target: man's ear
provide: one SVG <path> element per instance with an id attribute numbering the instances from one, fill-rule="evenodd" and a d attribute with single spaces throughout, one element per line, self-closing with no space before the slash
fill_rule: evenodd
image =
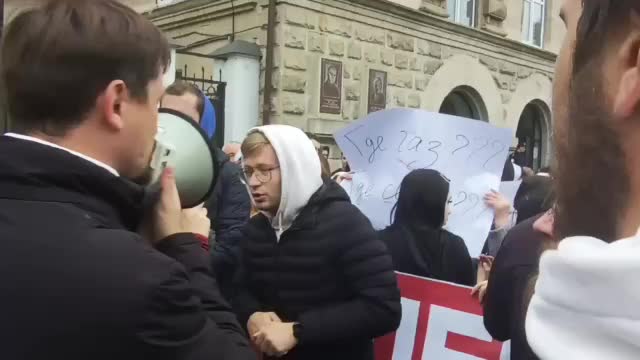
<path id="1" fill-rule="evenodd" d="M 613 113 L 616 119 L 627 119 L 635 113 L 640 103 L 640 32 L 632 30 L 623 43 L 618 52 L 618 59 L 620 59 L 615 63 L 622 67 L 622 73 L 616 90 L 614 94 L 613 105 Z"/>
<path id="2" fill-rule="evenodd" d="M 107 126 L 115 130 L 121 130 L 124 126 L 124 122 L 122 118 L 122 107 L 127 94 L 126 84 L 120 80 L 115 80 L 109 83 L 104 92 L 99 106 L 104 116 Z"/>

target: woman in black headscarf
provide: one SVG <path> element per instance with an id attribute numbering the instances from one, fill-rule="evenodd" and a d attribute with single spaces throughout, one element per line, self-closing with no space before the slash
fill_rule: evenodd
<path id="1" fill-rule="evenodd" d="M 465 285 L 475 285 L 474 273 L 470 256 L 463 239 L 443 229 L 448 217 L 451 200 L 449 195 L 450 187 L 449 180 L 437 171 L 425 169 L 411 171 L 403 180 L 401 184 L 398 201 L 393 212 L 394 218 L 392 225 L 378 233 L 391 253 L 396 271 Z"/>
<path id="2" fill-rule="evenodd" d="M 524 179 L 515 196 L 514 203 L 514 207 L 517 212 L 517 222 L 518 224 L 539 214 L 543 213 L 551 208 L 555 199 L 553 195 L 553 181 L 551 177 L 547 176 L 540 176 L 536 175 Z"/>

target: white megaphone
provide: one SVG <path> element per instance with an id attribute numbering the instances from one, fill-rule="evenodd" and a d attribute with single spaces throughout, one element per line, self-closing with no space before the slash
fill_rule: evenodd
<path id="1" fill-rule="evenodd" d="M 158 118 L 158 131 L 156 137 L 156 144 L 150 165 L 152 173 L 150 184 L 157 184 L 161 174 L 168 167 L 174 169 L 176 183 L 181 202 L 182 208 L 192 208 L 205 202 L 213 191 L 218 173 L 217 165 L 214 152 L 204 131 L 192 118 L 175 110 L 160 108 Z"/>

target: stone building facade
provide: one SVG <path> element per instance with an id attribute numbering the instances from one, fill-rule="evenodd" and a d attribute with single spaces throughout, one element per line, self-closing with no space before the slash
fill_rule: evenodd
<path id="1" fill-rule="evenodd" d="M 551 90 L 555 58 L 565 29 L 557 17 L 561 0 L 276 0 L 277 14 L 275 28 L 274 60 L 271 82 L 271 122 L 290 124 L 319 135 L 323 141 L 332 146 L 331 134 L 352 121 L 366 116 L 370 108 L 370 96 L 375 87 L 370 78 L 371 74 L 386 73 L 384 108 L 407 107 L 459 114 L 513 129 L 520 142 L 527 142 L 532 167 L 546 165 L 550 158 Z M 122 0 L 150 17 L 168 36 L 177 49 L 176 69 L 184 74 L 217 79 L 220 66 L 208 55 L 234 39 L 256 43 L 263 50 L 261 84 L 261 94 L 264 90 L 265 52 L 267 40 L 268 0 Z M 323 61 L 340 62 L 340 111 L 321 111 L 321 89 L 327 78 L 322 69 Z M 333 145 L 330 156 L 335 160 L 342 155 Z"/>

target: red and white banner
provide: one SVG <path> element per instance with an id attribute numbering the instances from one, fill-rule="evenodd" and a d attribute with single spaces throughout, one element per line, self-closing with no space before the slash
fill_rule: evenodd
<path id="1" fill-rule="evenodd" d="M 402 296 L 402 321 L 397 332 L 375 341 L 376 360 L 473 360 L 482 359 L 493 360 L 508 359 L 509 346 L 493 339 L 483 326 L 482 308 L 477 299 L 470 295 L 471 289 L 463 286 L 398 273 L 398 280 Z"/>

